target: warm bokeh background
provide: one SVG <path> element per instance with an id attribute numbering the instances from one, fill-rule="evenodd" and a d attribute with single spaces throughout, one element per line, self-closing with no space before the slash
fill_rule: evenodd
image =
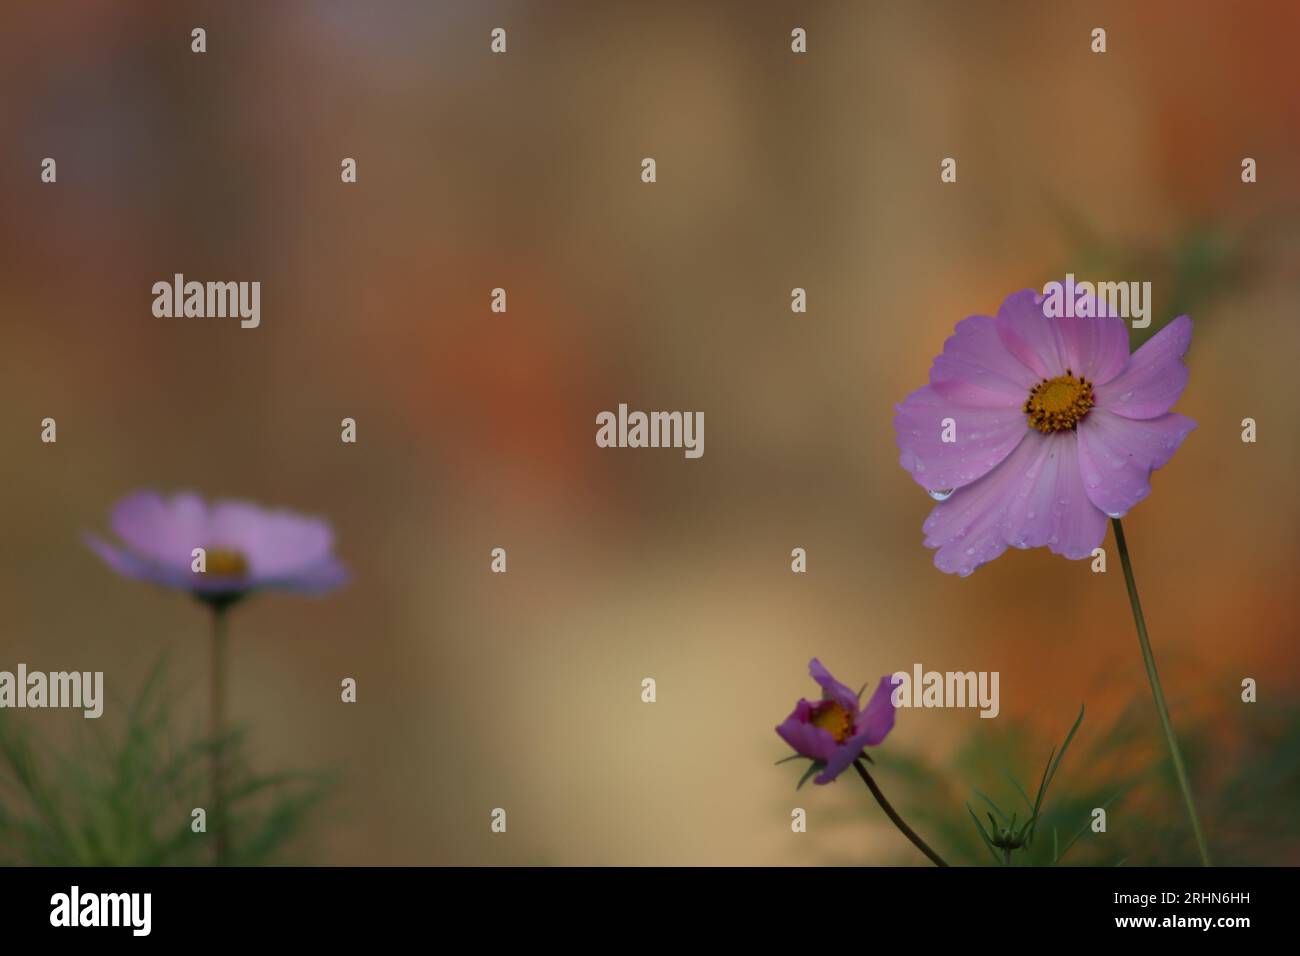
<path id="1" fill-rule="evenodd" d="M 829 860 L 917 862 L 854 781 L 798 792 L 773 727 L 811 686 L 805 664 L 815 653 L 851 683 L 907 667 L 1001 671 L 1002 717 L 980 722 L 972 712 L 904 711 L 885 750 L 944 766 L 958 746 L 1024 731 L 1037 764 L 1086 700 L 1085 747 L 1129 704 L 1161 750 L 1117 559 L 1104 576 L 1043 551 L 1012 552 L 963 581 L 937 572 L 919 530 L 931 502 L 897 465 L 891 406 L 920 383 L 955 321 L 1059 275 L 1154 281 L 1157 326 L 1184 310 L 1197 322 L 1182 410 L 1201 424 L 1126 522 L 1158 658 L 1179 726 L 1208 717 L 1223 738 L 1197 760 L 1198 787 L 1287 724 L 1297 687 L 1300 262 L 1300 94 L 1294 55 L 1300 8 L 1283 3 L 413 3 L 25 3 L 0 11 L 0 437 L 3 441 L 0 668 L 105 670 L 111 693 L 128 699 L 164 651 L 190 701 L 177 720 L 202 727 L 207 624 L 189 600 L 115 578 L 80 542 L 120 497 L 142 486 L 244 497 L 330 517 L 355 583 L 324 600 L 263 597 L 235 611 L 231 707 L 264 767 L 335 767 L 344 783 L 313 829 L 309 857 L 323 863 L 799 863 Z M 618 404 L 705 412 L 706 455 L 597 449 L 593 416 Z M 150 285 L 177 272 L 199 280 L 261 280 L 263 325 L 152 317 Z M 1056 787 L 1106 786 L 1102 764 L 1068 763 Z M 29 713 L 55 740 L 81 730 L 79 716 Z M 947 800 L 956 818 L 977 779 L 957 776 Z M 1294 805 L 1295 773 L 1260 783 Z M 1269 861 L 1300 862 L 1296 842 L 1276 839 Z M 790 834 L 790 807 L 810 809 L 810 834 Z M 340 677 L 358 678 L 360 703 L 339 703 Z M 509 574 L 489 574 L 489 550 L 508 548 Z M 508 808 L 509 835 L 489 833 L 489 811 Z M 488 312 L 491 287 L 508 289 L 509 314 Z M 1238 703 L 1244 676 L 1259 680 L 1259 704 Z M 359 420 L 359 444 L 339 443 L 342 417 Z M 509 53 L 489 54 L 492 27 L 509 30 Z M 942 157 L 958 158 L 959 183 L 938 182 Z M 338 181 L 343 156 L 359 160 L 359 184 Z M 208 29 L 208 54 L 189 53 L 191 27 Z M 791 27 L 807 28 L 810 53 L 790 53 Z M 790 313 L 793 286 L 809 289 L 809 314 Z M 58 419 L 58 445 L 38 441 L 42 417 Z M 639 182 L 641 157 L 657 158 L 659 183 Z M 1240 183 L 1241 157 L 1258 159 L 1259 183 Z M 38 181 L 43 157 L 58 159 L 58 185 Z M 808 549 L 809 573 L 790 573 L 792 547 Z M 1108 53 L 1089 52 L 1092 27 L 1108 29 Z M 642 677 L 658 679 L 658 703 L 640 703 Z M 1244 416 L 1259 420 L 1258 444 L 1240 442 Z"/>

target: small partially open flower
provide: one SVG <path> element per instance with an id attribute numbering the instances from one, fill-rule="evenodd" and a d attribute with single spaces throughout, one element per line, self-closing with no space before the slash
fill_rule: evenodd
<path id="1" fill-rule="evenodd" d="M 814 782 L 818 784 L 830 783 L 862 754 L 864 747 L 880 744 L 894 725 L 895 711 L 891 698 L 892 688 L 889 676 L 882 677 L 874 693 L 865 706 L 860 706 L 860 696 L 834 678 L 815 657 L 809 664 L 810 674 L 823 690 L 823 699 L 814 702 L 802 698 L 787 719 L 775 730 L 800 756 L 811 759 L 821 769 Z"/>
<path id="2" fill-rule="evenodd" d="M 276 589 L 305 593 L 324 593 L 346 582 L 348 573 L 333 555 L 333 532 L 328 522 L 282 510 L 268 510 L 244 501 L 218 501 L 209 505 L 196 495 L 182 492 L 167 500 L 152 491 L 140 491 L 120 501 L 111 512 L 111 528 L 122 544 L 112 545 L 91 534 L 85 541 L 118 574 L 189 593 L 212 604 L 227 604 L 258 590 Z M 195 555 L 195 549 L 203 549 L 201 562 Z"/>
<path id="3" fill-rule="evenodd" d="M 993 831 L 990 841 L 993 846 L 999 849 L 1006 850 L 1021 849 L 1029 843 L 1030 824 L 1026 823 L 1019 828 L 1015 827 L 1015 821 L 1014 817 L 1007 826 L 998 826 L 994 824 Z"/>

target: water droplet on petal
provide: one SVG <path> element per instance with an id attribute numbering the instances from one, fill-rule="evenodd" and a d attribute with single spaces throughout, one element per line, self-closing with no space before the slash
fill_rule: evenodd
<path id="1" fill-rule="evenodd" d="M 933 500 L 940 501 L 945 501 L 953 494 L 955 489 L 944 489 L 940 490 L 929 490 L 928 493 Z"/>

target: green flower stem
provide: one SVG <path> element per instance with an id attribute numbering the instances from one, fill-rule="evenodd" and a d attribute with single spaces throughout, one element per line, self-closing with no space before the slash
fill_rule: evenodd
<path id="1" fill-rule="evenodd" d="M 227 610 L 221 603 L 213 603 L 212 610 L 209 734 L 212 746 L 210 758 L 211 790 L 211 822 L 215 837 L 215 862 L 219 865 L 225 862 L 228 850 L 224 802 L 224 775 L 223 756 L 225 725 L 225 689 Z"/>
<path id="2" fill-rule="evenodd" d="M 1158 674 L 1141 607 L 1126 541 L 1120 519 L 1112 517 L 1112 524 L 1123 569 L 1129 598 L 1148 677 L 1175 771 L 1195 837 L 1202 865 L 1207 867 L 1211 865 L 1208 849 L 1198 817 L 1185 767 L 1174 731 Z"/>
<path id="3" fill-rule="evenodd" d="M 897 813 L 887 800 L 874 780 L 870 775 L 860 759 L 855 759 L 854 765 L 860 776 L 878 803 L 892 822 L 919 850 L 937 866 L 944 867 L 950 866 L 916 834 Z"/>

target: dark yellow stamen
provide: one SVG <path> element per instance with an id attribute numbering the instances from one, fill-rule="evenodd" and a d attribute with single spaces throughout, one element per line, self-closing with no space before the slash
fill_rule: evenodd
<path id="1" fill-rule="evenodd" d="M 249 569 L 248 563 L 244 555 L 240 551 L 218 548 L 206 549 L 205 572 L 209 576 L 238 578 L 245 576 Z"/>
<path id="2" fill-rule="evenodd" d="M 1082 375 L 1075 377 L 1071 369 L 1067 369 L 1065 375 L 1043 380 L 1032 388 L 1023 408 L 1031 427 L 1045 434 L 1073 429 L 1095 404 L 1093 385 Z"/>
<path id="3" fill-rule="evenodd" d="M 812 724 L 831 733 L 837 743 L 841 743 L 848 739 L 851 733 L 853 725 L 853 715 L 843 707 L 834 701 L 822 701 L 816 707 L 811 718 Z"/>

